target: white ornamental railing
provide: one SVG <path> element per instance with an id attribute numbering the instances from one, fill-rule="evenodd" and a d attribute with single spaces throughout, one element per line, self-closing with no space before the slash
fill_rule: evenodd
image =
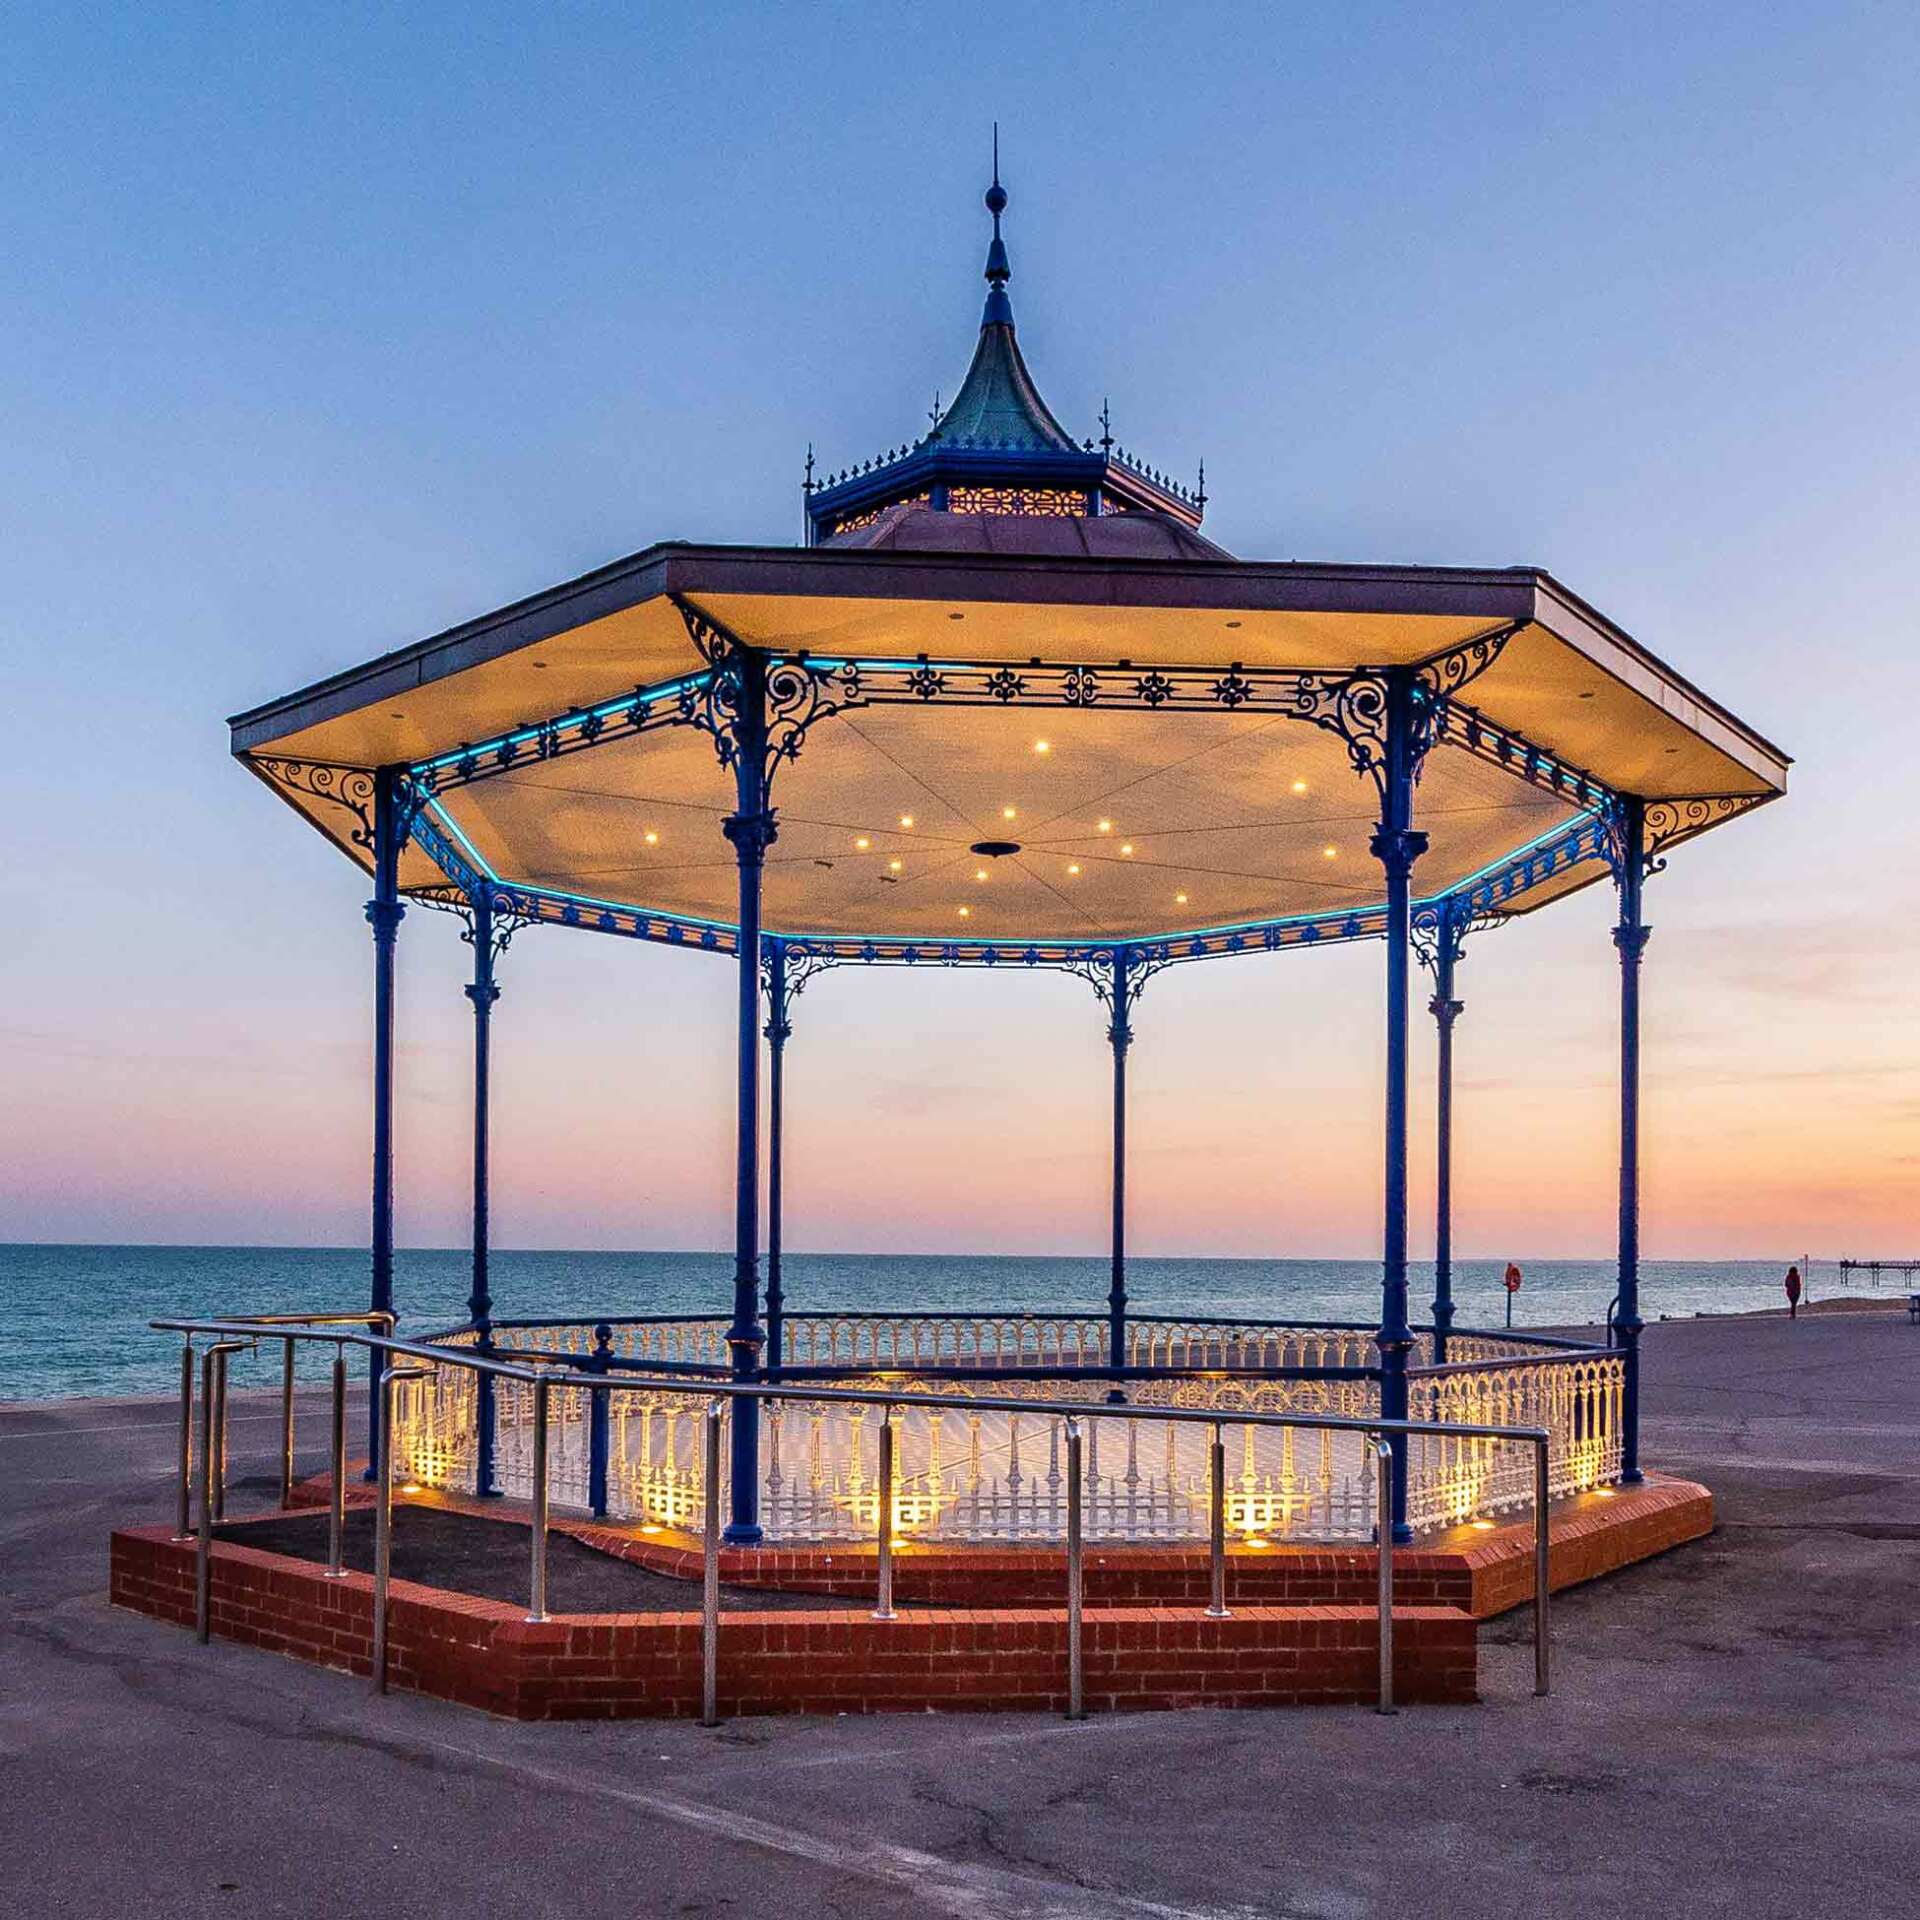
<path id="1" fill-rule="evenodd" d="M 1409 1417 L 1415 1421 L 1536 1426 L 1550 1432 L 1550 1492 L 1557 1499 L 1618 1481 L 1621 1465 L 1624 1366 L 1619 1353 L 1591 1351 L 1439 1370 L 1409 1381 Z M 1512 1450 L 1484 1440 L 1417 1435 L 1409 1440 L 1408 1518 L 1416 1531 L 1454 1526 L 1528 1506 L 1532 1498 L 1530 1463 L 1513 1464 Z"/>
<path id="2" fill-rule="evenodd" d="M 951 1405 L 895 1409 L 895 1524 L 902 1537 L 955 1542 L 1041 1543 L 1065 1537 L 1061 1419 L 970 1406 L 998 1383 L 921 1377 L 888 1367 L 845 1384 L 938 1395 Z M 1237 1411 L 1378 1417 L 1376 1381 L 1215 1378 L 1198 1369 L 1193 1377 L 1128 1380 L 1122 1389 L 1131 1405 L 1219 1412 L 1229 1451 L 1228 1524 L 1235 1536 L 1286 1542 L 1368 1541 L 1374 1528 L 1373 1475 L 1362 1435 L 1236 1425 Z M 1560 1498 L 1619 1478 L 1623 1363 L 1609 1350 L 1527 1357 L 1415 1373 L 1408 1383 L 1413 1420 L 1548 1429 L 1552 1491 Z M 879 1409 L 842 1401 L 768 1401 L 760 1411 L 761 1526 L 774 1542 L 872 1540 L 877 1522 Z M 1201 1544 L 1208 1536 L 1208 1427 L 1152 1421 L 1087 1425 L 1085 1537 L 1112 1542 Z M 697 1523 L 704 1498 L 701 1431 L 705 1403 L 698 1393 L 626 1385 L 607 1395 L 606 1513 L 609 1520 L 682 1529 Z M 1411 1436 L 1407 1444 L 1409 1522 L 1423 1534 L 1525 1508 L 1533 1496 L 1527 1455 L 1487 1439 Z M 478 1463 L 479 1376 L 451 1364 L 397 1385 L 395 1462 L 405 1477 L 424 1485 L 471 1489 Z M 549 1466 L 552 1504 L 585 1512 L 591 1503 L 590 1389 L 550 1389 Z M 507 1495 L 531 1495 L 533 1388 L 503 1378 L 493 1383 L 496 1482 Z M 1069 1406 L 1104 1401 L 1113 1383 L 1092 1378 L 1021 1381 L 1020 1396 Z M 593 1351 L 591 1329 L 537 1328 L 516 1347 L 584 1358 Z M 1292 1364 L 1340 1366 L 1344 1330 L 1287 1330 L 1315 1356 Z"/>

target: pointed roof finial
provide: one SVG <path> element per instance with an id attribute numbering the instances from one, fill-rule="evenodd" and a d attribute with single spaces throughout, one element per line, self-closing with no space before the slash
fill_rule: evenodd
<path id="1" fill-rule="evenodd" d="M 985 204 L 993 219 L 993 233 L 987 256 L 985 275 L 990 287 L 982 322 L 983 326 L 1014 325 L 1011 305 L 1005 290 L 1010 274 L 1009 256 L 1001 234 L 1000 221 L 1009 197 L 1000 182 L 998 170 L 998 129 L 995 121 L 993 131 L 993 181 L 985 196 Z"/>
<path id="2" fill-rule="evenodd" d="M 1104 452 L 1110 453 L 1114 445 L 1113 437 L 1111 433 L 1109 402 L 1104 396 L 1099 420 L 1103 430 L 1100 444 Z"/>

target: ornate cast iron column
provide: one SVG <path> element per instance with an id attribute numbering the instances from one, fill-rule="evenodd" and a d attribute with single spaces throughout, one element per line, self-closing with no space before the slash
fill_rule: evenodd
<path id="1" fill-rule="evenodd" d="M 1422 909 L 1423 923 L 1414 927 L 1414 940 L 1435 981 L 1435 993 L 1428 1003 L 1437 1031 L 1436 1103 L 1435 1290 L 1432 1308 L 1434 1365 L 1447 1362 L 1447 1344 L 1455 1315 L 1452 1286 L 1452 1174 L 1453 1030 L 1465 1004 L 1455 996 L 1455 966 L 1463 955 L 1465 926 L 1463 910 L 1448 898 L 1433 909 Z"/>
<path id="2" fill-rule="evenodd" d="M 1413 784 L 1431 728 L 1431 696 L 1410 670 L 1394 669 L 1384 677 L 1384 729 L 1378 773 L 1382 813 L 1370 847 L 1384 869 L 1386 887 L 1386 1058 L 1382 1309 L 1378 1335 L 1382 1418 L 1404 1421 L 1408 1410 L 1407 1368 L 1413 1340 L 1408 1321 L 1407 1253 L 1409 972 L 1411 875 L 1415 862 L 1426 849 L 1427 837 L 1411 827 Z M 1396 1541 L 1412 1538 L 1407 1522 L 1407 1456 L 1404 1436 L 1393 1440 L 1392 1534 Z"/>
<path id="3" fill-rule="evenodd" d="M 489 1171 L 490 1039 L 491 1011 L 500 994 L 495 979 L 495 915 L 492 888 L 483 884 L 476 889 L 470 903 L 470 925 L 467 935 L 474 952 L 473 979 L 463 990 L 473 1006 L 474 1027 L 471 1284 L 468 1311 L 470 1321 L 484 1331 L 490 1319 L 491 1305 L 489 1270 Z"/>
<path id="4" fill-rule="evenodd" d="M 736 853 L 739 879 L 737 1037 L 738 1069 L 734 1305 L 727 1337 L 736 1381 L 759 1379 L 767 1334 L 759 1323 L 759 997 L 764 951 L 761 929 L 762 881 L 766 853 L 777 837 L 777 818 L 769 799 L 775 765 L 796 758 L 813 721 L 860 697 L 859 671 L 851 662 L 829 667 L 763 653 L 747 646 L 691 603 L 675 595 L 674 603 L 709 672 L 700 682 L 684 685 L 677 698 L 680 718 L 712 735 L 721 764 L 735 775 L 736 810 L 722 825 Z M 756 1403 L 742 1399 L 733 1403 L 729 1543 L 756 1544 L 762 1536 L 758 1518 L 758 1419 Z"/>
<path id="5" fill-rule="evenodd" d="M 376 1311 L 393 1311 L 393 1142 L 395 995 L 395 964 L 398 929 L 405 912 L 398 891 L 399 858 L 405 842 L 404 769 L 389 767 L 375 772 L 373 802 L 373 896 L 364 909 L 375 941 L 374 1001 L 370 1307 Z M 380 1470 L 379 1376 L 386 1360 L 377 1351 L 369 1354 L 369 1479 Z"/>
<path id="6" fill-rule="evenodd" d="M 1130 1019 L 1134 993 L 1131 956 L 1124 947 L 1115 946 L 1109 955 L 1111 1017 L 1108 1032 L 1113 1058 L 1111 1217 L 1111 1265 L 1108 1301 L 1109 1365 L 1117 1372 L 1126 1365 L 1126 1199 L 1127 1059 L 1133 1037 Z"/>
<path id="7" fill-rule="evenodd" d="M 473 1006 L 474 1026 L 471 1286 L 468 1307 L 469 1320 L 479 1331 L 480 1350 L 491 1350 L 491 1305 L 489 1263 L 490 1152 L 490 1015 L 500 993 L 495 980 L 495 958 L 505 939 L 496 933 L 496 908 L 492 887 L 482 882 L 471 894 L 466 937 L 474 949 L 473 980 L 463 989 Z M 496 1480 L 496 1405 L 493 1379 L 483 1374 L 476 1377 L 477 1400 L 475 1494 L 484 1498 L 500 1492 Z"/>
<path id="8" fill-rule="evenodd" d="M 768 1153 L 765 1304 L 768 1378 L 778 1380 L 784 1355 L 784 1303 L 782 1273 L 783 1211 L 784 1054 L 791 1032 L 791 994 L 785 941 L 777 938 L 766 940 L 764 970 L 769 1011 L 764 1031 L 769 1047 L 768 1100 Z"/>
<path id="9" fill-rule="evenodd" d="M 759 999 L 762 956 L 761 927 L 762 883 L 765 854 L 777 836 L 776 816 L 768 803 L 769 772 L 766 662 L 760 653 L 735 643 L 727 663 L 737 810 L 723 822 L 723 831 L 735 850 L 738 869 L 738 978 L 735 1257 L 733 1317 L 727 1337 L 735 1380 L 748 1383 L 758 1378 L 766 1335 L 757 1318 L 759 1290 Z M 757 1544 L 762 1535 L 758 1520 L 758 1405 L 738 1399 L 732 1405 L 731 1502 L 726 1538 L 730 1544 Z"/>
<path id="10" fill-rule="evenodd" d="M 1643 1479 L 1638 1456 L 1638 1348 L 1643 1325 L 1638 1306 L 1639 1228 L 1640 974 L 1642 955 L 1651 931 L 1642 917 L 1643 882 L 1648 869 L 1645 806 L 1639 799 L 1624 799 L 1619 822 L 1619 858 L 1614 868 L 1621 915 L 1613 933 L 1621 970 L 1620 1035 L 1621 1040 L 1618 1289 L 1613 1319 L 1614 1338 L 1621 1350 L 1623 1378 L 1622 1437 L 1622 1481 L 1631 1484 Z"/>

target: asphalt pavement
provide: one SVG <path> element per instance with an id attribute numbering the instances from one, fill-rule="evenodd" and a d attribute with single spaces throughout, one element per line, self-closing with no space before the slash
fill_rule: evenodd
<path id="1" fill-rule="evenodd" d="M 1534 1699 L 1524 1619 L 1484 1628 L 1481 1704 L 1473 1708 L 1175 1713 L 1063 1721 L 966 1715 L 745 1721 L 707 1732 L 685 1724 L 515 1725 L 412 1696 L 374 1699 L 361 1682 L 110 1609 L 104 1597 L 108 1529 L 171 1517 L 174 1413 L 167 1401 L 74 1401 L 0 1410 L 0 1881 L 19 1915 L 620 1916 L 754 1914 L 1118 1920 L 1261 1915 L 1295 1920 L 1636 1914 L 1889 1917 L 1920 1912 L 1914 1812 L 1920 1779 L 1920 1330 L 1896 1314 L 1659 1323 L 1646 1336 L 1647 1459 L 1709 1483 L 1721 1503 L 1715 1536 L 1561 1598 L 1556 1607 L 1556 1692 Z M 235 1399 L 235 1513 L 271 1503 L 277 1416 L 270 1401 Z M 316 1399 L 303 1416 L 316 1467 L 325 1419 Z"/>

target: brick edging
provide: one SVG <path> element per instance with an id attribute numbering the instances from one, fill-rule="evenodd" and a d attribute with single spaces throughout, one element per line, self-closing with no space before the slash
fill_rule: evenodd
<path id="1" fill-rule="evenodd" d="M 1064 1710 L 1067 1618 L 1054 1608 L 913 1611 L 883 1624 L 864 1611 L 723 1613 L 718 1671 L 723 1714 L 962 1710 Z M 394 1580 L 389 1615 L 390 1684 L 520 1719 L 696 1715 L 700 1707 L 699 1618 L 695 1613 L 574 1615 L 532 1624 L 514 1607 Z M 1369 1608 L 1346 1606 L 1241 1607 L 1223 1621 L 1173 1606 L 1090 1609 L 1084 1627 L 1086 1702 L 1090 1711 L 1350 1703 L 1371 1700 L 1377 1673 L 1376 1623 Z M 213 1545 L 210 1620 L 215 1635 L 361 1674 L 371 1671 L 372 1580 L 361 1574 L 330 1581 L 316 1565 L 222 1540 Z M 1471 1702 L 1476 1696 L 1476 1629 L 1466 1612 L 1445 1605 L 1396 1608 L 1395 1691 L 1407 1702 Z M 116 1530 L 111 1541 L 111 1600 L 183 1626 L 193 1622 L 194 1547 L 161 1528 Z"/>

